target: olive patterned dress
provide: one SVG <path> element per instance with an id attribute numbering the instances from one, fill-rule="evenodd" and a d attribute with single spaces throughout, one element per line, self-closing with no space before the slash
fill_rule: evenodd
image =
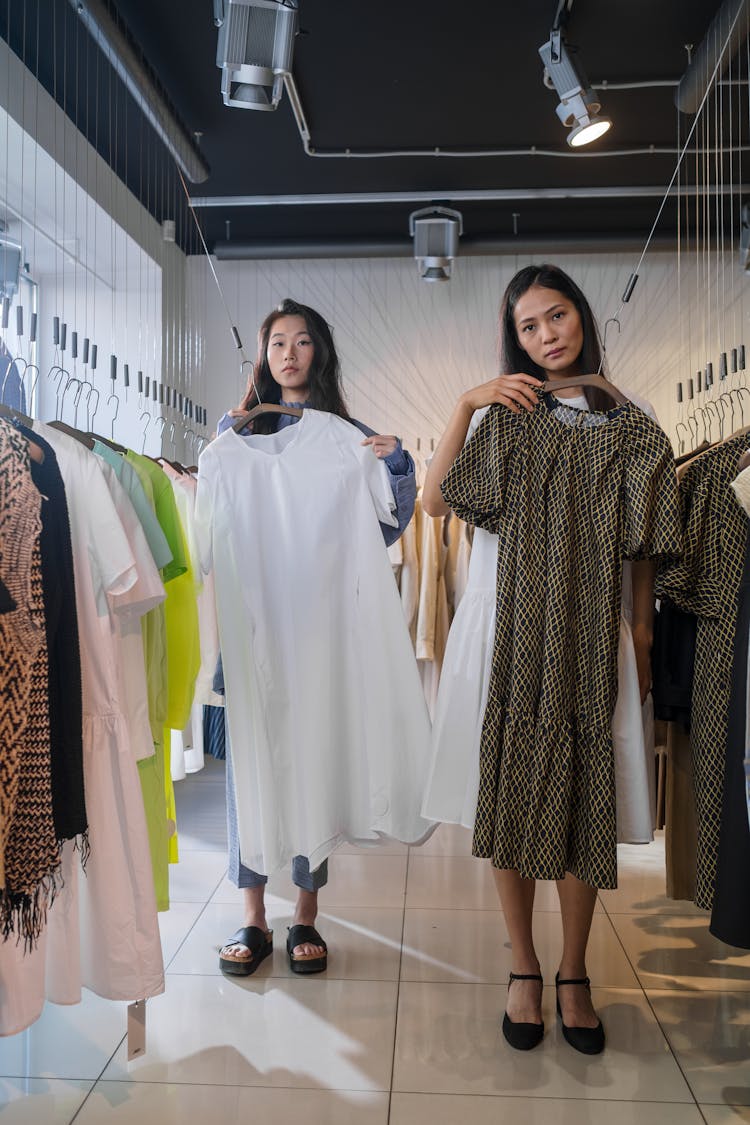
<path id="1" fill-rule="evenodd" d="M 669 597 L 683 612 L 695 614 L 697 622 L 690 733 L 697 820 L 696 905 L 708 910 L 712 909 L 719 846 L 734 643 L 737 620 L 737 597 L 743 574 L 749 520 L 736 501 L 729 484 L 736 478 L 739 458 L 750 445 L 749 434 L 740 434 L 703 453 L 690 463 L 680 481 L 680 496 L 684 511 L 685 547 L 683 559 L 660 570 L 656 585 L 657 595 Z"/>
<path id="2" fill-rule="evenodd" d="M 598 888 L 616 887 L 616 808 L 611 722 L 616 698 L 622 561 L 676 557 L 681 547 L 681 527 L 673 456 L 667 437 L 656 423 L 631 403 L 606 412 L 579 411 L 545 394 L 532 413 L 513 414 L 503 406 L 492 406 L 441 485 L 445 500 L 461 519 L 498 534 L 497 618 L 492 671 L 480 749 L 480 783 L 472 853 L 491 858 L 494 867 L 516 869 L 524 878 L 561 879 L 567 872 Z"/>

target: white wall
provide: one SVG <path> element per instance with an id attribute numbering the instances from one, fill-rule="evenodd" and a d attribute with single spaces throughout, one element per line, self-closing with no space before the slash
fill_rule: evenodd
<path id="1" fill-rule="evenodd" d="M 414 261 L 403 259 L 338 261 L 215 262 L 232 321 L 238 326 L 247 357 L 254 358 L 257 326 L 282 297 L 289 296 L 318 309 L 334 327 L 351 414 L 379 430 L 399 434 L 413 451 L 419 438 L 422 451 L 441 434 L 458 394 L 496 373 L 497 314 L 501 294 L 512 274 L 530 258 L 458 258 L 450 283 L 427 284 L 419 279 Z M 750 279 L 737 271 L 732 255 L 654 253 L 646 257 L 633 296 L 621 315 L 621 332 L 614 324 L 607 327 L 608 367 L 614 382 L 651 400 L 671 437 L 680 414 L 676 402 L 676 382 L 691 375 L 712 359 L 718 385 L 719 353 L 747 341 L 750 365 L 749 303 Z M 189 259 L 191 298 L 204 348 L 201 379 L 211 428 L 224 410 L 238 401 L 245 384 L 228 320 L 204 259 Z M 557 255 L 554 260 L 575 278 L 589 298 L 601 324 L 615 314 L 638 255 Z"/>
<path id="2" fill-rule="evenodd" d="M 108 436 L 115 402 L 104 404 L 113 387 L 109 377 L 111 353 L 118 357 L 117 393 L 121 400 L 115 427 L 115 439 L 141 450 L 147 420 L 140 417 L 147 407 L 155 421 L 146 430 L 146 452 L 172 451 L 168 438 L 171 422 L 176 424 L 175 456 L 194 456 L 181 437 L 187 423 L 177 411 L 138 401 L 136 370 L 190 395 L 197 351 L 191 326 L 186 323 L 185 257 L 175 245 L 164 241 L 161 229 L 5 43 L 0 40 L 0 72 L 8 77 L 0 85 L 0 217 L 9 222 L 9 234 L 22 243 L 31 276 L 39 284 L 38 416 L 52 420 L 59 409 L 55 383 L 47 378 L 54 365 L 61 364 L 72 377 L 92 379 L 92 371 L 71 360 L 71 332 L 78 331 L 80 350 L 85 335 L 98 344 L 99 362 L 93 380 L 101 398 L 95 429 Z M 52 344 L 52 319 L 55 315 L 68 323 L 68 351 L 64 357 Z M 65 421 L 74 421 L 74 384 L 65 400 Z M 25 341 L 18 342 L 12 334 L 7 344 L 14 354 L 26 354 Z M 124 363 L 129 365 L 132 385 L 126 393 L 123 383 Z M 161 424 L 153 424 L 160 414 L 166 421 L 165 442 L 159 442 Z M 78 425 L 85 423 L 85 408 L 78 410 Z"/>

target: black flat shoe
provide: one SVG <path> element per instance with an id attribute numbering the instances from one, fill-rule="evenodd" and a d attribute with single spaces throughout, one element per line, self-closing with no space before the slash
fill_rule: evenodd
<path id="1" fill-rule="evenodd" d="M 539 1024 L 512 1021 L 506 1012 L 503 1017 L 502 1026 L 503 1034 L 506 1040 L 514 1049 L 527 1051 L 537 1046 L 542 1040 L 544 1032 L 544 1023 Z M 509 976 L 508 988 L 513 981 L 520 980 L 534 980 L 544 983 L 541 974 L 515 974 L 511 972 Z"/>
<path id="2" fill-rule="evenodd" d="M 562 1015 L 558 993 L 557 1000 L 557 1013 L 560 1018 L 563 1035 L 567 1042 L 576 1050 L 583 1054 L 594 1055 L 601 1053 L 605 1045 L 605 1033 L 600 1019 L 597 1026 L 592 1028 L 567 1026 L 562 1019 Z M 586 987 L 590 991 L 590 981 L 588 977 L 573 979 L 560 979 L 558 973 L 555 980 L 556 990 L 562 985 L 578 985 Z"/>

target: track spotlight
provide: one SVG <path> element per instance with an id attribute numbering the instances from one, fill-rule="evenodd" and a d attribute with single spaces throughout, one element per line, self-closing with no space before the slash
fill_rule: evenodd
<path id="1" fill-rule="evenodd" d="M 538 49 L 545 68 L 544 79 L 545 85 L 556 90 L 560 100 L 556 112 L 562 123 L 571 130 L 566 139 L 571 147 L 581 147 L 597 139 L 609 130 L 612 123 L 610 119 L 600 114 L 601 106 L 594 92 L 590 87 L 581 67 L 573 62 L 568 52 L 560 31 L 553 31 L 548 41 Z"/>
<path id="2" fill-rule="evenodd" d="M 222 96 L 225 104 L 232 107 L 265 111 L 276 110 L 282 95 L 284 75 L 291 73 L 294 38 L 296 32 L 297 0 L 214 0 L 214 23 L 219 29 L 217 49 L 217 66 L 222 69 Z"/>
<path id="3" fill-rule="evenodd" d="M 451 275 L 452 261 L 457 255 L 459 238 L 463 232 L 461 213 L 452 209 L 435 206 L 415 211 L 410 215 L 409 224 L 410 233 L 414 240 L 414 256 L 417 262 L 421 278 L 426 281 L 448 281 Z"/>

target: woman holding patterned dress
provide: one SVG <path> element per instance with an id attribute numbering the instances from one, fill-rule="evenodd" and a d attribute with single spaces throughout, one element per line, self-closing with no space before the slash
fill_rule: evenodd
<path id="1" fill-rule="evenodd" d="M 616 697 L 623 561 L 632 567 L 632 641 L 637 669 L 636 703 L 648 697 L 654 602 L 654 559 L 679 552 L 680 532 L 673 459 L 667 438 L 645 410 L 631 402 L 615 407 L 606 391 L 590 386 L 549 393 L 549 383 L 600 371 L 602 356 L 595 319 L 581 289 L 559 268 L 546 265 L 522 268 L 507 286 L 500 313 L 502 375 L 461 395 L 430 465 L 423 491 L 423 506 L 431 516 L 453 509 L 460 518 L 497 537 L 496 616 L 488 686 L 484 690 L 473 855 L 489 858 L 511 940 L 512 964 L 503 1033 L 513 1048 L 530 1050 L 543 1040 L 543 981 L 531 931 L 536 879 L 556 880 L 562 918 L 563 948 L 556 977 L 556 1005 L 566 1040 L 581 1053 L 597 1054 L 605 1047 L 604 1029 L 592 1003 L 585 959 L 598 888 L 616 886 L 615 768 L 611 729 Z M 431 817 L 430 792 L 422 812 Z M 470 691 L 445 682 L 440 688 Z"/>

